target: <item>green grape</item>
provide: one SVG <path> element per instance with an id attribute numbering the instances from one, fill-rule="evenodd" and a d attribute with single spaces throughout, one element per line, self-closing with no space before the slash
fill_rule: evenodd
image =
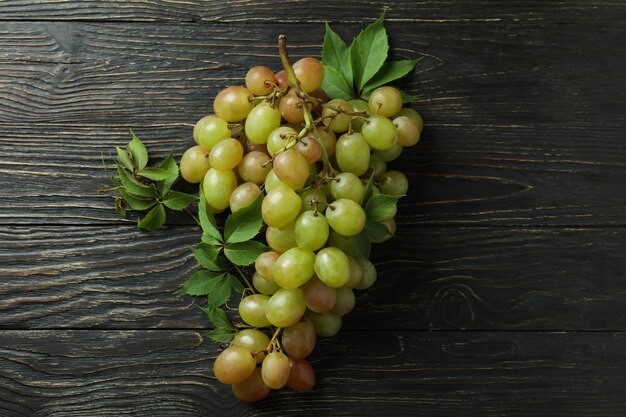
<path id="1" fill-rule="evenodd" d="M 316 379 L 314 370 L 310 364 L 306 359 L 301 359 L 289 358 L 291 369 L 289 378 L 286 385 L 297 392 L 303 393 L 311 390 L 315 384 Z"/>
<path id="2" fill-rule="evenodd" d="M 350 278 L 350 266 L 348 256 L 342 251 L 335 247 L 327 247 L 320 250 L 316 255 L 314 265 L 315 272 L 320 280 L 325 284 L 333 288 L 338 288 L 346 284 Z"/>
<path id="3" fill-rule="evenodd" d="M 219 171 L 211 167 L 207 172 L 202 183 L 204 196 L 208 205 L 217 210 L 225 210 L 229 205 L 230 196 L 237 186 L 237 179 L 233 171 Z"/>
<path id="4" fill-rule="evenodd" d="M 297 246 L 295 239 L 295 233 L 294 228 L 296 223 L 294 222 L 280 228 L 268 227 L 266 231 L 266 240 L 269 246 L 275 251 L 282 253 L 292 248 Z"/>
<path id="5" fill-rule="evenodd" d="M 367 102 L 361 99 L 353 99 L 348 101 L 352 108 L 354 112 L 366 112 L 366 116 L 358 116 L 352 119 L 351 127 L 353 131 L 360 132 L 362 128 L 364 122 L 367 116 L 371 115 L 369 108 L 369 106 Z"/>
<path id="6" fill-rule="evenodd" d="M 264 186 L 267 193 L 268 193 L 276 188 L 281 187 L 292 188 L 290 189 L 298 190 L 304 186 L 304 184 L 299 184 L 295 186 L 289 186 L 288 184 L 284 183 L 277 177 L 273 168 L 268 172 L 266 177 Z"/>
<path id="7" fill-rule="evenodd" d="M 379 180 L 379 185 L 380 191 L 384 194 L 396 196 L 401 196 L 406 194 L 408 190 L 408 180 L 404 174 L 399 171 L 389 171 L 383 174 Z"/>
<path id="8" fill-rule="evenodd" d="M 370 153 L 370 149 L 362 134 L 355 132 L 351 134 L 344 134 L 336 142 L 335 154 L 336 160 L 342 172 L 349 172 L 359 176 L 363 175 L 367 170 L 369 166 Z"/>
<path id="9" fill-rule="evenodd" d="M 296 130 L 288 126 L 280 126 L 271 132 L 268 138 L 267 143 L 267 148 L 269 155 L 273 156 L 277 153 L 283 150 L 289 149 L 295 146 L 298 133 L 297 134 Z"/>
<path id="10" fill-rule="evenodd" d="M 253 355 L 257 364 L 261 364 L 266 354 L 262 351 L 266 349 L 270 341 L 269 337 L 261 331 L 256 329 L 244 329 L 237 332 L 233 338 L 232 345 L 237 346 L 241 346 L 247 348 Z"/>
<path id="11" fill-rule="evenodd" d="M 220 141 L 214 145 L 210 152 L 209 160 L 211 167 L 221 171 L 232 170 L 239 164 L 243 156 L 243 147 L 237 139 L 228 138 Z"/>
<path id="12" fill-rule="evenodd" d="M 397 114 L 402 108 L 403 99 L 400 91 L 393 87 L 389 86 L 384 86 L 376 89 L 370 94 L 369 101 L 369 108 L 372 113 L 388 117 L 391 117 Z"/>
<path id="13" fill-rule="evenodd" d="M 290 123 L 298 124 L 304 122 L 304 112 L 301 99 L 296 95 L 294 90 L 290 90 L 285 96 L 281 97 L 280 101 L 278 105 L 280 113 L 283 119 Z"/>
<path id="14" fill-rule="evenodd" d="M 341 328 L 342 324 L 342 319 L 340 315 L 330 312 L 322 313 L 320 314 L 312 312 L 308 315 L 316 330 L 316 334 L 321 337 L 330 337 L 334 336 L 338 333 Z"/>
<path id="15" fill-rule="evenodd" d="M 319 160 L 320 160 L 322 153 L 322 146 L 312 135 L 307 135 L 297 142 L 295 146 L 295 150 L 304 157 L 308 164 L 313 164 Z"/>
<path id="16" fill-rule="evenodd" d="M 203 178 L 210 167 L 209 157 L 209 152 L 200 146 L 196 145 L 186 150 L 181 158 L 180 165 L 180 174 L 188 183 L 199 183 Z"/>
<path id="17" fill-rule="evenodd" d="M 331 312 L 340 316 L 343 316 L 347 314 L 352 311 L 355 305 L 355 296 L 352 289 L 342 287 L 336 289 L 336 300 L 335 304 L 331 310 Z"/>
<path id="18" fill-rule="evenodd" d="M 362 231 L 365 225 L 366 219 L 365 213 L 362 207 L 357 203 L 352 200 L 346 199 L 340 199 L 335 201 L 327 207 L 325 214 L 331 228 L 340 234 L 347 236 L 352 236 L 356 235 Z"/>
<path id="19" fill-rule="evenodd" d="M 345 283 L 343 287 L 351 289 L 356 288 L 361 283 L 363 276 L 363 272 L 359 263 L 354 256 L 348 255 L 350 270 L 350 277 L 349 281 Z"/>
<path id="20" fill-rule="evenodd" d="M 302 91 L 306 93 L 309 93 L 317 89 L 321 86 L 324 76 L 324 69 L 320 61 L 311 57 L 307 57 L 299 60 L 293 64 L 293 69 L 298 80 Z"/>
<path id="21" fill-rule="evenodd" d="M 253 286 L 257 289 L 259 293 L 267 295 L 271 295 L 275 293 L 281 287 L 273 281 L 269 280 L 264 277 L 256 270 L 253 275 L 252 282 Z"/>
<path id="22" fill-rule="evenodd" d="M 416 125 L 421 133 L 423 131 L 424 123 L 422 117 L 418 112 L 411 108 L 406 107 L 401 109 L 397 116 L 405 116 L 410 118 Z"/>
<path id="23" fill-rule="evenodd" d="M 248 116 L 254 106 L 254 95 L 246 88 L 242 86 L 231 86 L 220 91 L 216 97 L 215 97 L 213 105 L 215 114 L 229 123 L 239 122 Z"/>
<path id="24" fill-rule="evenodd" d="M 275 227 L 282 227 L 295 221 L 300 211 L 302 202 L 300 198 L 293 189 L 284 186 L 280 186 L 269 191 L 263 200 L 262 205 L 262 215 L 263 219 L 268 226 Z"/>
<path id="25" fill-rule="evenodd" d="M 273 266 L 275 262 L 282 253 L 274 251 L 269 251 L 263 253 L 259 255 L 255 261 L 255 270 L 265 278 L 270 281 L 274 281 L 272 273 Z"/>
<path id="26" fill-rule="evenodd" d="M 267 95 L 274 91 L 275 86 L 277 82 L 276 78 L 273 72 L 270 68 L 263 66 L 255 66 L 248 71 L 245 77 L 245 83 L 247 88 L 255 95 Z"/>
<path id="27" fill-rule="evenodd" d="M 344 172 L 335 176 L 334 180 L 331 181 L 330 186 L 331 194 L 335 200 L 346 198 L 361 204 L 365 193 L 365 188 L 360 178 L 349 172 Z"/>
<path id="28" fill-rule="evenodd" d="M 376 269 L 372 262 L 362 257 L 358 256 L 355 258 L 361 267 L 362 271 L 362 279 L 359 285 L 354 288 L 361 289 L 366 289 L 370 287 L 375 283 L 377 276 Z"/>
<path id="29" fill-rule="evenodd" d="M 275 282 L 282 288 L 290 289 L 299 287 L 308 281 L 314 273 L 315 254 L 310 250 L 304 249 L 300 247 L 294 247 L 283 253 L 275 262 L 272 269 L 272 274 Z"/>
<path id="30" fill-rule="evenodd" d="M 328 222 L 323 214 L 315 212 L 311 210 L 307 210 L 300 214 L 295 224 L 295 238 L 298 246 L 313 251 L 317 250 L 324 246 L 328 238 L 329 230 Z"/>
<path id="31" fill-rule="evenodd" d="M 329 286 L 324 283 L 315 275 L 301 288 L 304 297 L 305 303 L 310 310 L 317 313 L 321 313 L 329 311 L 335 305 L 336 299 L 336 289 Z"/>
<path id="32" fill-rule="evenodd" d="M 239 313 L 243 321 L 254 327 L 268 327 L 271 323 L 267 320 L 266 313 L 268 306 L 268 302 L 270 298 L 268 295 L 260 294 L 254 294 L 242 298 L 239 304 Z"/>
<path id="33" fill-rule="evenodd" d="M 274 156 L 273 167 L 276 177 L 282 182 L 291 187 L 300 185 L 305 183 L 309 176 L 309 165 L 304 157 L 300 153 L 293 149 L 291 149 L 278 153 Z"/>
<path id="34" fill-rule="evenodd" d="M 229 207 L 233 213 L 246 206 L 252 203 L 258 196 L 261 192 L 259 186 L 255 184 L 250 182 L 246 182 L 238 186 L 232 193 L 229 200 Z"/>
<path id="35" fill-rule="evenodd" d="M 353 110 L 351 106 L 347 101 L 340 99 L 334 99 L 327 103 L 322 112 L 323 122 L 328 128 L 334 132 L 339 133 L 347 131 L 350 125 L 352 118 L 350 114 L 343 113 L 345 112 L 351 113 Z M 341 113 L 332 108 L 343 110 Z"/>
<path id="36" fill-rule="evenodd" d="M 329 232 L 328 245 L 329 246 L 337 247 L 347 254 L 355 256 L 356 252 L 352 244 L 352 237 L 344 236 L 338 233 L 331 228 Z"/>
<path id="37" fill-rule="evenodd" d="M 283 349 L 291 359 L 302 359 L 308 357 L 312 352 L 316 343 L 316 335 L 315 328 L 310 320 L 304 320 L 283 329 L 281 339 Z"/>
<path id="38" fill-rule="evenodd" d="M 248 348 L 241 346 L 230 346 L 218 355 L 214 363 L 214 373 L 216 377 L 221 383 L 228 384 L 233 384 L 241 382 L 248 378 L 252 373 L 256 366 L 256 362 Z"/>
<path id="39" fill-rule="evenodd" d="M 365 140 L 373 149 L 380 150 L 386 150 L 392 147 L 396 142 L 396 128 L 392 121 L 387 118 L 387 117 L 379 115 L 374 115 L 367 119 L 364 123 L 361 131 Z"/>
<path id="40" fill-rule="evenodd" d="M 210 151 L 215 144 L 223 139 L 230 138 L 231 136 L 231 131 L 228 125 L 227 121 L 214 115 L 208 115 L 199 120 L 194 127 L 193 134 L 195 142 L 206 150 Z"/>
<path id="41" fill-rule="evenodd" d="M 327 198 L 325 192 L 321 189 L 316 192 L 314 188 L 309 188 L 300 194 L 302 202 L 302 206 L 301 211 L 302 212 L 315 209 L 313 202 L 316 201 L 324 203 L 327 203 Z M 324 208 L 324 205 L 320 206 Z"/>
<path id="42" fill-rule="evenodd" d="M 413 146 L 418 143 L 420 137 L 420 133 L 419 129 L 412 119 L 406 116 L 400 116 L 393 119 L 393 123 L 396 128 L 396 135 L 397 143 L 405 147 Z"/>
<path id="43" fill-rule="evenodd" d="M 384 150 L 374 150 L 374 154 L 378 155 L 384 162 L 389 162 L 398 158 L 402 152 L 404 147 L 397 143 L 393 145 L 388 149 Z"/>
<path id="44" fill-rule="evenodd" d="M 385 173 L 387 169 L 387 165 L 385 161 L 381 156 L 376 153 L 372 153 L 370 156 L 369 168 L 372 169 L 372 174 L 374 179 L 378 179 L 381 175 Z"/>
<path id="45" fill-rule="evenodd" d="M 258 144 L 264 144 L 266 143 L 271 132 L 280 126 L 281 116 L 279 110 L 271 106 L 267 102 L 263 102 L 253 108 L 248 115 L 245 122 L 245 130 L 248 140 Z"/>
<path id="46" fill-rule="evenodd" d="M 266 356 L 261 368 L 263 381 L 269 387 L 273 389 L 279 389 L 285 386 L 289 377 L 290 371 L 290 365 L 289 358 L 284 353 L 277 351 L 273 351 Z"/>
<path id="47" fill-rule="evenodd" d="M 265 153 L 257 151 L 252 151 L 244 155 L 238 166 L 238 172 L 243 181 L 254 183 L 258 185 L 262 184 L 272 167 L 269 156 Z"/>
<path id="48" fill-rule="evenodd" d="M 257 402 L 267 397 L 272 390 L 265 384 L 262 377 L 261 368 L 255 368 L 250 376 L 245 380 L 241 382 L 233 384 L 232 387 L 233 394 L 240 400 L 247 402 Z"/>
<path id="49" fill-rule="evenodd" d="M 280 288 L 276 293 L 271 296 L 267 306 L 266 316 L 269 321 L 273 326 L 280 327 L 287 327 L 295 324 L 301 319 L 306 310 L 306 305 L 303 297 L 302 292 L 299 288 L 285 289 Z"/>

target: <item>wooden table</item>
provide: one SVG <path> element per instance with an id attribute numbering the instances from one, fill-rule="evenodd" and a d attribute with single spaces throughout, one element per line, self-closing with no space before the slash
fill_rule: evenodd
<path id="1" fill-rule="evenodd" d="M 626 90 L 626 3 L 622 1 L 390 1 L 387 25 L 397 57 L 425 57 L 404 87 L 421 98 L 414 104 L 428 123 L 421 143 L 392 165 L 408 174 L 412 187 L 399 208 L 397 238 L 374 249 L 380 279 L 372 289 L 359 293 L 356 307 L 338 336 L 321 341 L 313 359 L 319 381 L 314 392 L 300 395 L 283 389 L 256 406 L 240 403 L 212 377 L 211 367 L 218 348 L 199 337 L 208 324 L 195 306 L 202 301 L 172 294 L 197 266 L 187 246 L 198 241 L 199 229 L 183 218 L 175 218 L 167 229 L 149 233 L 138 231 L 133 220 L 121 220 L 113 209 L 111 197 L 96 192 L 109 178 L 102 165 L 117 145 L 126 144 L 131 127 L 159 159 L 173 148 L 178 156 L 192 143 L 190 124 L 211 111 L 212 97 L 223 87 L 241 82 L 247 68 L 257 64 L 279 67 L 275 43 L 278 33 L 287 34 L 293 58 L 320 54 L 324 20 L 329 20 L 340 34 L 351 37 L 378 15 L 384 2 L 275 1 L 72 0 L 4 0 L 0 6 L 0 416 L 626 416 Z"/>

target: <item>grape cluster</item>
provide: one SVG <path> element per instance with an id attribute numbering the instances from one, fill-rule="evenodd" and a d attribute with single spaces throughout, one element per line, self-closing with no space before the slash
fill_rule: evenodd
<path id="1" fill-rule="evenodd" d="M 315 383 L 315 373 L 307 358 L 314 348 L 317 337 L 335 336 L 342 324 L 342 317 L 355 307 L 354 290 L 369 288 L 376 281 L 376 270 L 371 261 L 358 255 L 352 244 L 352 237 L 362 232 L 368 219 L 362 205 L 369 178 L 373 178 L 372 194 L 405 195 L 408 188 L 407 178 L 401 172 L 387 169 L 387 163 L 397 158 L 405 148 L 418 143 L 423 125 L 422 117 L 414 110 L 402 107 L 403 97 L 395 87 L 383 86 L 373 91 L 368 100 L 329 99 L 321 87 L 324 75 L 323 65 L 316 58 L 304 58 L 278 72 L 263 66 L 255 66 L 246 73 L 245 86 L 226 87 L 214 98 L 213 113 L 196 122 L 193 134 L 196 144 L 185 152 L 180 162 L 180 173 L 187 182 L 201 184 L 207 205 L 215 214 L 228 209 L 234 212 L 246 206 L 263 194 L 262 217 L 266 227 L 265 238 L 271 250 L 256 258 L 250 287 L 244 294 L 239 305 L 239 315 L 248 327 L 237 332 L 230 346 L 221 352 L 215 361 L 214 374 L 220 382 L 231 385 L 235 396 L 244 401 L 257 401 L 268 395 L 271 390 L 287 386 L 299 392 L 309 391 Z M 390 232 L 380 241 L 390 238 L 395 232 L 395 211 L 381 222 Z"/>

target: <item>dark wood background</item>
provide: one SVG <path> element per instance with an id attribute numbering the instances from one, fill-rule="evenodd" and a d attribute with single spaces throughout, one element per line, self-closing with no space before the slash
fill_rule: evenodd
<path id="1" fill-rule="evenodd" d="M 0 0 L 0 416 L 554 416 L 626 416 L 626 58 L 626 2 L 621 1 L 396 1 L 392 2 L 274 1 L 73 0 Z M 384 3 L 390 6 L 387 24 L 397 57 L 425 57 L 404 87 L 421 98 L 413 105 L 427 120 L 422 142 L 392 165 L 408 173 L 411 195 L 400 202 L 398 236 L 373 252 L 380 279 L 372 289 L 359 293 L 357 307 L 338 336 L 321 341 L 313 359 L 319 381 L 314 392 L 300 395 L 283 389 L 256 405 L 241 404 L 212 377 L 211 367 L 218 348 L 198 335 L 207 325 L 193 299 L 172 294 L 196 267 L 187 246 L 199 240 L 199 229 L 180 217 L 168 229 L 146 234 L 115 214 L 111 198 L 96 192 L 108 180 L 101 163 L 116 146 L 127 143 L 131 127 L 160 159 L 173 147 L 179 156 L 192 142 L 190 124 L 211 111 L 212 98 L 222 87 L 241 83 L 246 70 L 257 63 L 278 68 L 275 41 L 279 33 L 288 34 L 292 58 L 320 54 L 324 19 L 349 38 L 379 14 Z"/>

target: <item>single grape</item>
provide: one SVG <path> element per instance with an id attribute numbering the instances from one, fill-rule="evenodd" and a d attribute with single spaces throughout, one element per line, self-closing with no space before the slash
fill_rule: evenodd
<path id="1" fill-rule="evenodd" d="M 225 210 L 229 205 L 230 196 L 237 186 L 237 179 L 233 171 L 219 171 L 211 167 L 207 172 L 202 183 L 204 196 L 208 205 L 217 210 Z"/>
<path id="2" fill-rule="evenodd" d="M 422 116 L 416 111 L 415 110 L 411 108 L 406 107 L 401 109 L 397 116 L 405 116 L 410 118 L 416 125 L 421 133 L 423 130 L 424 124 Z"/>
<path id="3" fill-rule="evenodd" d="M 262 144 L 266 143 L 271 132 L 280 126 L 281 118 L 280 112 L 266 102 L 262 102 L 253 108 L 248 115 L 245 122 L 245 131 L 249 140 L 255 143 Z"/>
<path id="4" fill-rule="evenodd" d="M 317 191 L 313 188 L 309 188 L 300 194 L 302 202 L 301 212 L 315 209 L 314 208 L 314 201 L 325 203 L 327 203 L 327 198 L 325 192 L 321 189 L 317 190 Z M 321 207 L 325 207 L 322 204 Z"/>
<path id="5" fill-rule="evenodd" d="M 255 66 L 248 71 L 245 78 L 246 87 L 255 95 L 266 95 L 271 93 L 274 89 L 277 82 L 276 78 L 273 72 L 270 68 L 263 66 Z"/>
<path id="6" fill-rule="evenodd" d="M 180 174 L 188 183 L 199 183 L 204 177 L 210 166 L 209 157 L 209 151 L 197 145 L 186 150 L 181 158 L 180 165 Z"/>
<path id="7" fill-rule="evenodd" d="M 359 263 L 354 256 L 348 255 L 350 270 L 350 277 L 349 281 L 345 283 L 343 287 L 351 289 L 356 288 L 361 282 L 363 278 L 363 272 L 361 267 Z"/>
<path id="8" fill-rule="evenodd" d="M 306 306 L 312 311 L 319 313 L 327 312 L 335 306 L 336 298 L 336 289 L 327 285 L 323 282 L 315 275 L 301 288 L 303 294 Z"/>
<path id="9" fill-rule="evenodd" d="M 254 95 L 246 88 L 242 86 L 231 86 L 220 91 L 215 98 L 213 104 L 215 114 L 230 123 L 238 122 L 246 118 L 254 106 Z"/>
<path id="10" fill-rule="evenodd" d="M 236 333 L 232 341 L 232 345 L 237 346 L 241 346 L 247 348 L 253 355 L 257 364 L 261 364 L 266 354 L 262 351 L 266 349 L 270 341 L 269 337 L 261 331 L 256 329 L 243 329 Z"/>
<path id="11" fill-rule="evenodd" d="M 327 207 L 325 214 L 331 228 L 340 234 L 347 236 L 352 236 L 356 235 L 362 231 L 365 225 L 366 219 L 365 213 L 362 207 L 357 203 L 352 200 L 346 199 L 340 199 L 335 201 Z"/>
<path id="12" fill-rule="evenodd" d="M 231 132 L 227 122 L 223 119 L 214 115 L 208 115 L 199 120 L 194 127 L 193 136 L 196 143 L 205 149 L 210 151 L 215 144 L 223 139 L 230 138 L 231 136 Z"/>
<path id="13" fill-rule="evenodd" d="M 316 330 L 316 334 L 321 337 L 330 337 L 334 336 L 338 333 L 341 328 L 342 324 L 342 319 L 340 315 L 330 312 L 322 313 L 320 314 L 312 312 L 308 315 Z"/>
<path id="14" fill-rule="evenodd" d="M 291 149 L 278 153 L 274 157 L 273 166 L 274 172 L 278 179 L 289 186 L 296 186 L 305 183 L 309 176 L 309 165 L 304 157 L 300 153 L 293 149 Z"/>
<path id="15" fill-rule="evenodd" d="M 336 289 L 336 303 L 330 311 L 342 317 L 352 311 L 355 305 L 355 297 L 352 289 L 342 287 Z"/>
<path id="16" fill-rule="evenodd" d="M 369 108 L 372 113 L 388 117 L 391 117 L 395 115 L 401 110 L 403 99 L 399 90 L 390 86 L 384 86 L 376 89 L 370 94 L 369 101 Z"/>
<path id="17" fill-rule="evenodd" d="M 220 141 L 214 145 L 210 152 L 209 161 L 212 167 L 221 171 L 232 170 L 239 164 L 243 156 L 243 147 L 237 139 L 228 138 Z"/>
<path id="18" fill-rule="evenodd" d="M 388 171 L 380 177 L 379 182 L 379 186 L 381 193 L 396 196 L 401 196 L 406 194 L 408 190 L 408 180 L 404 174 L 399 171 Z"/>
<path id="19" fill-rule="evenodd" d="M 275 282 L 283 288 L 291 289 L 299 287 L 308 281 L 314 273 L 315 254 L 310 250 L 304 249 L 300 247 L 294 247 L 283 253 L 275 262 L 272 269 L 272 274 Z"/>
<path id="20" fill-rule="evenodd" d="M 264 277 L 256 270 L 253 275 L 252 282 L 253 286 L 257 289 L 259 293 L 267 295 L 271 295 L 275 293 L 281 287 L 273 281 L 269 280 Z"/>
<path id="21" fill-rule="evenodd" d="M 266 316 L 269 321 L 273 326 L 280 327 L 287 327 L 295 324 L 301 319 L 306 310 L 306 305 L 303 297 L 302 292 L 299 288 L 285 289 L 280 288 L 276 293 L 271 296 L 267 306 Z"/>
<path id="22" fill-rule="evenodd" d="M 261 368 L 263 381 L 269 387 L 275 389 L 279 389 L 285 386 L 289 377 L 290 371 L 290 365 L 289 358 L 284 353 L 277 351 L 273 351 L 266 356 Z"/>
<path id="23" fill-rule="evenodd" d="M 298 246 L 313 251 L 317 250 L 324 246 L 328 238 L 329 232 L 329 225 L 324 215 L 320 213 L 317 213 L 312 210 L 308 210 L 300 214 L 295 224 L 295 238 Z"/>
<path id="24" fill-rule="evenodd" d="M 272 227 L 268 227 L 266 231 L 266 240 L 268 244 L 274 251 L 283 252 L 287 251 L 289 249 L 297 246 L 295 239 L 295 233 L 294 228 L 296 223 L 294 222 L 280 228 Z"/>
<path id="25" fill-rule="evenodd" d="M 361 131 L 365 140 L 373 149 L 382 150 L 386 150 L 392 147 L 396 142 L 396 128 L 392 121 L 387 118 L 387 117 L 379 115 L 374 115 L 367 119 L 364 123 Z"/>
<path id="26" fill-rule="evenodd" d="M 347 101 L 340 99 L 334 99 L 326 104 L 322 112 L 323 122 L 328 128 L 334 132 L 339 133 L 347 131 L 350 125 L 352 118 L 351 114 L 346 114 L 345 112 L 351 113 L 353 110 L 351 106 Z M 343 112 L 341 112 L 333 109 L 339 109 Z"/>
<path id="27" fill-rule="evenodd" d="M 315 273 L 323 283 L 333 288 L 338 288 L 346 284 L 350 278 L 350 266 L 348 256 L 342 251 L 335 247 L 327 247 L 320 250 L 316 255 L 314 266 Z"/>
<path id="28" fill-rule="evenodd" d="M 260 294 L 253 294 L 242 298 L 239 304 L 239 313 L 243 321 L 254 327 L 268 327 L 271 323 L 267 320 L 266 313 L 270 297 L 268 295 Z"/>
<path id="29" fill-rule="evenodd" d="M 360 178 L 349 172 L 344 172 L 335 176 L 335 178 L 331 181 L 330 186 L 331 194 L 335 200 L 345 198 L 356 202 L 360 204 L 363 199 L 365 192 L 365 188 Z"/>
<path id="30" fill-rule="evenodd" d="M 277 128 L 273 131 L 269 135 L 267 143 L 267 147 L 269 155 L 273 156 L 279 152 L 294 147 L 296 143 L 296 139 L 298 134 L 295 129 L 288 126 L 282 126 Z"/>
<path id="31" fill-rule="evenodd" d="M 233 213 L 246 206 L 250 204 L 258 197 L 261 192 L 259 186 L 251 182 L 245 182 L 237 187 L 232 193 L 229 200 L 229 207 Z"/>
<path id="32" fill-rule="evenodd" d="M 274 281 L 272 272 L 273 266 L 275 262 L 281 254 L 280 252 L 273 251 L 269 251 L 263 253 L 259 255 L 255 261 L 255 270 L 268 280 Z"/>
<path id="33" fill-rule="evenodd" d="M 403 149 L 402 145 L 395 143 L 389 148 L 385 150 L 374 150 L 374 154 L 378 155 L 381 159 L 387 162 L 397 159 L 400 155 L 402 153 Z"/>
<path id="34" fill-rule="evenodd" d="M 335 155 L 338 165 L 342 172 L 349 172 L 359 176 L 363 175 L 367 170 L 369 166 L 370 153 L 370 149 L 362 134 L 355 132 L 351 134 L 346 133 L 337 140 L 335 151 Z"/>
<path id="35" fill-rule="evenodd" d="M 283 91 L 287 88 L 289 87 L 288 75 L 285 70 L 281 70 L 277 72 L 276 71 L 275 75 L 277 82 L 278 85 L 281 91 Z"/>
<path id="36" fill-rule="evenodd" d="M 238 166 L 238 172 L 242 180 L 260 185 L 264 182 L 267 175 L 272 167 L 269 155 L 258 151 L 252 151 L 244 155 Z"/>
<path id="37" fill-rule="evenodd" d="M 355 258 L 361 267 L 363 276 L 360 284 L 355 288 L 360 289 L 366 289 L 370 287 L 375 283 L 377 276 L 376 269 L 372 262 L 362 257 L 358 256 Z"/>
<path id="38" fill-rule="evenodd" d="M 284 350 L 290 358 L 301 359 L 308 357 L 312 352 L 316 343 L 316 335 L 315 328 L 310 320 L 304 320 L 283 329 L 281 342 Z"/>
<path id="39" fill-rule="evenodd" d="M 367 113 L 363 116 L 358 116 L 352 119 L 352 123 L 351 126 L 353 131 L 360 132 L 362 128 L 363 124 L 367 117 L 371 115 L 369 108 L 369 106 L 367 102 L 361 99 L 355 99 L 347 101 L 352 107 L 354 112 L 363 112 Z"/>
<path id="40" fill-rule="evenodd" d="M 371 153 L 370 158 L 369 167 L 372 171 L 373 178 L 376 179 L 380 178 L 381 175 L 385 173 L 387 169 L 387 165 L 385 161 L 381 156 L 376 153 Z"/>
<path id="41" fill-rule="evenodd" d="M 228 384 L 233 384 L 241 382 L 248 378 L 254 370 L 256 366 L 256 361 L 252 356 L 251 352 L 247 347 L 239 346 L 230 346 L 218 355 L 214 363 L 214 373 L 216 377 L 221 383 Z"/>
<path id="42" fill-rule="evenodd" d="M 246 380 L 232 385 L 232 391 L 237 399 L 247 402 L 256 402 L 261 400 L 268 396 L 271 390 L 264 382 L 262 377 L 261 368 L 255 368 L 250 376 Z"/>
<path id="43" fill-rule="evenodd" d="M 291 369 L 289 378 L 286 385 L 297 392 L 306 392 L 311 390 L 315 384 L 315 374 L 314 370 L 310 364 L 306 359 L 301 359 L 289 358 Z"/>
<path id="44" fill-rule="evenodd" d="M 278 107 L 281 115 L 283 119 L 290 123 L 298 124 L 304 122 L 304 112 L 302 102 L 300 98 L 296 95 L 294 90 L 290 90 L 285 96 L 281 97 Z"/>
<path id="45" fill-rule="evenodd" d="M 318 141 L 314 137 L 309 134 L 305 136 L 295 144 L 295 150 L 299 153 L 304 157 L 308 164 L 313 164 L 319 160 L 320 160 L 322 153 L 322 147 Z"/>
<path id="46" fill-rule="evenodd" d="M 417 144 L 420 138 L 420 132 L 418 127 L 413 120 L 406 116 L 400 116 L 393 119 L 393 123 L 396 128 L 396 133 L 397 143 L 405 147 L 413 146 L 413 145 Z"/>
<path id="47" fill-rule="evenodd" d="M 293 189 L 281 186 L 269 191 L 263 200 L 262 205 L 262 215 L 263 219 L 268 226 L 275 227 L 282 227 L 295 221 L 300 211 L 302 202 L 300 198 Z"/>
<path id="48" fill-rule="evenodd" d="M 317 89 L 321 86 L 324 76 L 324 69 L 320 61 L 314 58 L 308 57 L 299 60 L 293 64 L 293 69 L 300 84 L 301 90 L 306 93 L 309 93 Z"/>

